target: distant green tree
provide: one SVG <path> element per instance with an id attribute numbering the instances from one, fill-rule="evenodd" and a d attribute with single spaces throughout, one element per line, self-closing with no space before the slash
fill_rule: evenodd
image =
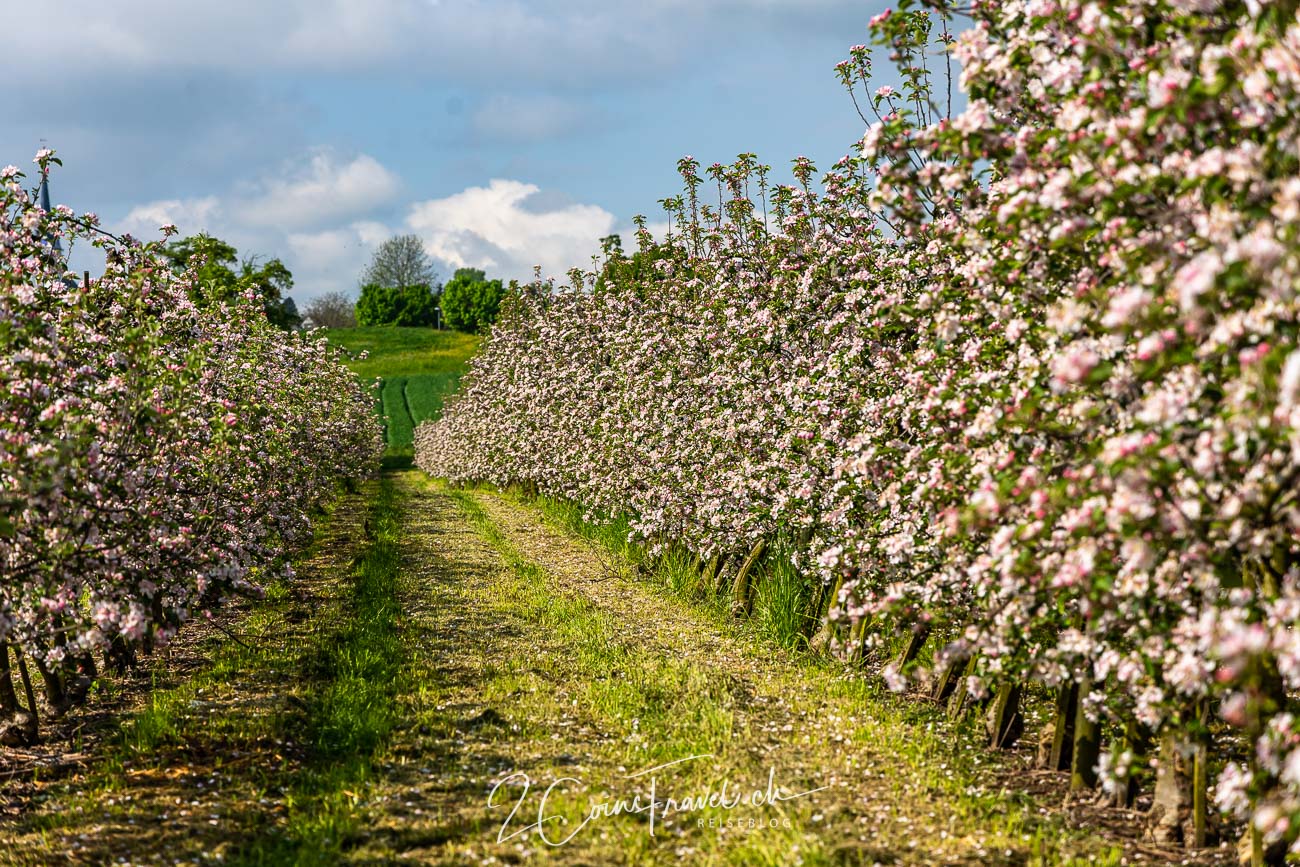
<path id="1" fill-rule="evenodd" d="M 603 253 L 607 259 L 614 258 L 622 258 L 624 254 L 622 237 L 618 234 L 611 234 L 600 239 L 601 248 Z"/>
<path id="2" fill-rule="evenodd" d="M 285 319 L 285 326 L 289 330 L 297 330 L 301 329 L 303 322 L 303 317 L 299 312 L 296 303 L 292 297 L 287 296 L 283 299 L 282 306 L 283 312 Z"/>
<path id="3" fill-rule="evenodd" d="M 427 284 L 398 287 L 389 287 L 371 283 L 362 287 L 355 309 L 357 325 L 433 326 L 437 323 L 438 301 L 434 289 Z"/>
<path id="4" fill-rule="evenodd" d="M 474 333 L 485 331 L 496 319 L 505 292 L 500 279 L 488 280 L 483 270 L 468 268 L 458 269 L 443 288 L 440 300 L 444 321 L 448 326 L 457 330 Z"/>
<path id="5" fill-rule="evenodd" d="M 163 252 L 176 270 L 184 270 L 195 264 L 199 284 L 216 288 L 218 296 L 223 299 L 237 292 L 238 278 L 233 267 L 238 263 L 238 252 L 232 245 L 207 234 L 199 234 L 171 242 Z"/>
<path id="6" fill-rule="evenodd" d="M 295 308 L 286 308 L 287 293 L 293 286 L 292 272 L 277 258 L 261 261 L 256 255 L 240 259 L 235 246 L 207 234 L 200 234 L 172 242 L 163 252 L 177 271 L 183 271 L 195 264 L 199 284 L 206 290 L 205 299 L 218 303 L 226 301 L 252 288 L 261 298 L 268 321 L 286 330 L 291 330 L 301 323 Z"/>

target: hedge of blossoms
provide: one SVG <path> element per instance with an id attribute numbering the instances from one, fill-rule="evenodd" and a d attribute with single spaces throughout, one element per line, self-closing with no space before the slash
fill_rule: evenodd
<path id="1" fill-rule="evenodd" d="M 903 454 L 881 453 L 871 432 L 859 443 L 852 500 L 874 510 L 882 456 L 900 502 L 919 499 L 944 533 L 850 531 L 837 559 L 867 576 L 850 592 L 850 615 L 916 618 L 963 630 L 984 677 L 1079 681 L 1115 718 L 1136 720 L 1162 738 L 1162 764 L 1172 770 L 1180 745 L 1205 744 L 1200 718 L 1210 706 L 1258 744 L 1245 764 L 1230 763 L 1218 781 L 1219 805 L 1242 814 L 1251 809 L 1265 842 L 1295 839 L 1300 756 L 1286 693 L 1300 685 L 1295 557 L 1299 355 L 1296 351 L 1297 107 L 1300 102 L 1300 34 L 1293 4 L 1026 4 L 983 9 L 958 47 L 971 107 L 951 123 L 909 129 L 906 118 L 887 117 L 867 133 L 864 159 L 881 172 L 872 205 L 885 208 L 933 253 L 916 327 L 929 337 L 913 362 L 905 424 L 923 435 Z M 987 188 L 973 183 L 983 160 L 995 167 Z M 1159 825 L 1171 837 L 1182 818 L 1170 810 Z M 1105 763 L 1122 771 L 1132 757 L 1119 750 Z M 1187 785 L 1170 772 L 1165 788 Z M 937 219 L 923 222 L 923 200 Z"/>
<path id="2" fill-rule="evenodd" d="M 137 649 L 165 644 L 195 614 L 208 613 L 231 595 L 257 592 L 262 579 L 289 570 L 281 556 L 309 533 L 308 511 L 332 494 L 339 479 L 368 474 L 383 447 L 372 398 L 320 337 L 285 333 L 268 324 L 254 296 L 223 304 L 207 301 L 193 274 L 175 275 L 155 245 L 108 238 L 94 229 L 94 215 L 77 218 L 63 206 L 46 213 L 23 188 L 23 175 L 12 165 L 0 172 L 0 555 L 0 734 L 11 743 L 36 737 L 36 719 L 28 660 L 38 669 L 46 706 L 57 713 L 77 698 L 95 671 L 94 652 L 106 649 L 119 664 Z M 108 263 L 102 277 L 90 283 L 71 279 L 56 240 L 65 251 L 75 241 L 89 241 L 104 249 Z M 18 652 L 27 707 L 17 697 L 10 648 Z M 46 173 L 54 156 L 42 150 L 36 160 Z"/>
<path id="3" fill-rule="evenodd" d="M 687 196 L 671 201 L 680 229 L 653 269 L 622 269 L 594 291 L 526 292 L 508 311 L 443 420 L 418 431 L 417 462 L 450 479 L 530 484 L 608 513 L 626 513 L 645 538 L 738 557 L 759 539 L 792 538 L 807 571 L 840 590 L 829 613 L 854 654 L 866 648 L 896 686 L 921 673 L 912 649 L 891 661 L 879 650 L 909 635 L 934 641 L 934 669 L 967 671 L 970 692 L 1019 698 L 1018 684 L 1037 680 L 1082 704 L 1077 729 L 1098 718 L 1113 737 L 1099 763 L 1109 786 L 1147 765 L 1157 769 L 1152 831 L 1161 839 L 1200 843 L 1206 831 L 1191 788 L 1211 786 L 1222 810 L 1251 820 L 1254 861 L 1300 836 L 1300 730 L 1292 697 L 1300 685 L 1300 503 L 1300 325 L 1300 32 L 1294 4 L 1190 2 L 1018 2 L 974 5 L 974 24 L 955 41 L 969 108 L 940 121 L 919 47 L 931 38 L 931 17 L 905 11 L 878 16 L 872 29 L 903 67 L 904 87 L 876 89 L 868 100 L 879 119 L 815 198 L 804 188 L 774 190 L 777 232 L 755 211 L 747 183 L 764 177 L 748 160 L 715 172 L 724 193 L 723 215 L 699 205 L 694 164 L 686 162 Z M 851 87 L 870 78 L 870 51 L 859 46 L 839 70 Z M 1075 771 L 1090 783 L 1093 761 Z"/>

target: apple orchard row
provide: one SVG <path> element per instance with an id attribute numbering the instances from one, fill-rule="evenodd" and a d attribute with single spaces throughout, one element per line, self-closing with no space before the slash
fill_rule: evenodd
<path id="1" fill-rule="evenodd" d="M 1052 702 L 1039 760 L 1072 771 L 1076 788 L 1104 785 L 1120 805 L 1151 790 L 1150 833 L 1160 840 L 1203 846 L 1213 831 L 1208 804 L 1249 823 L 1244 845 L 1261 864 L 1300 838 L 1300 546 L 1300 299 L 1300 31 L 1294 3 L 1096 2 L 976 3 L 963 30 L 941 10 L 900 9 L 872 20 L 873 47 L 857 46 L 837 70 L 869 128 L 859 145 L 820 180 L 808 160 L 795 160 L 793 185 L 776 185 L 752 156 L 707 169 L 683 159 L 684 192 L 664 202 L 673 217 L 670 239 L 656 243 L 642 227 L 639 253 L 613 257 L 566 292 L 536 285 L 514 297 L 443 418 L 417 431 L 417 463 L 436 476 L 520 486 L 584 505 L 593 517 L 625 517 L 650 549 L 694 555 L 705 585 L 747 609 L 774 561 L 793 563 L 805 581 L 801 602 L 810 641 L 875 669 L 898 689 L 927 689 L 961 713 L 982 707 L 995 745 L 1018 737 L 1026 701 Z M 896 83 L 874 87 L 874 57 L 891 59 Z M 965 91 L 965 109 L 953 110 L 952 84 Z"/>

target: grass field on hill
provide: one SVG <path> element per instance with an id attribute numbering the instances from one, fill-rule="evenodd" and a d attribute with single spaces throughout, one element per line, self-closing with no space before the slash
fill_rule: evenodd
<path id="1" fill-rule="evenodd" d="M 413 327 L 378 326 L 327 330 L 327 339 L 353 353 L 367 352 L 366 358 L 351 362 L 349 366 L 363 379 L 381 379 L 379 408 L 384 418 L 389 456 L 410 456 L 415 425 L 440 414 L 444 396 L 455 390 L 468 360 L 477 350 L 480 338 L 475 335 Z"/>

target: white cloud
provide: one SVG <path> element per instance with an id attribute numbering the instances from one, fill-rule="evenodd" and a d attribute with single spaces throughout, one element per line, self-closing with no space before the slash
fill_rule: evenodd
<path id="1" fill-rule="evenodd" d="M 151 201 L 134 207 L 122 221 L 125 229 L 144 237 L 156 232 L 160 224 L 173 223 L 185 234 L 230 232 L 308 238 L 302 231 L 338 223 L 355 224 L 353 232 L 372 242 L 377 224 L 357 219 L 394 199 L 401 189 L 400 179 L 372 157 L 362 154 L 346 161 L 331 151 L 319 148 L 298 162 L 301 168 L 284 171 L 282 175 L 271 175 L 241 186 L 223 196 Z"/>
<path id="2" fill-rule="evenodd" d="M 357 256 L 354 251 L 361 249 L 362 245 L 356 231 L 350 228 L 326 230 L 314 233 L 291 233 L 286 238 L 289 255 L 296 261 L 310 263 L 316 271 L 333 271 L 341 265 L 355 260 Z"/>
<path id="3" fill-rule="evenodd" d="M 374 221 L 358 221 L 346 226 L 313 232 L 294 232 L 286 235 L 287 254 L 285 258 L 295 276 L 296 287 L 301 287 L 305 298 L 333 290 L 351 291 L 356 288 L 360 274 L 378 245 L 396 233 L 387 225 Z"/>
<path id="4" fill-rule="evenodd" d="M 252 187 L 229 195 L 155 201 L 135 206 L 117 226 L 143 239 L 157 238 L 160 225 L 174 222 L 184 236 L 206 231 L 233 244 L 242 254 L 280 257 L 295 275 L 294 295 L 300 302 L 330 290 L 354 290 L 359 274 L 377 245 L 401 232 L 415 232 L 448 278 L 456 267 L 477 267 L 503 279 L 531 279 L 535 265 L 547 276 L 563 278 L 570 267 L 589 267 L 602 237 L 617 231 L 617 218 L 600 206 L 573 202 L 563 195 L 519 180 L 495 179 L 444 198 L 416 202 L 407 212 L 404 222 L 395 226 L 364 217 L 379 198 L 396 194 L 396 182 L 385 168 L 368 155 L 344 162 L 318 151 L 305 171 L 289 178 L 257 181 Z M 634 235 L 624 231 L 626 249 L 635 248 Z M 651 226 L 658 238 L 663 227 Z"/>
<path id="5" fill-rule="evenodd" d="M 375 247 L 392 236 L 393 232 L 385 224 L 373 221 L 359 221 L 352 226 L 361 242 L 366 246 Z"/>
<path id="6" fill-rule="evenodd" d="M 358 223 L 348 226 L 309 233 L 292 233 L 287 236 L 284 260 L 295 276 L 295 293 L 305 299 L 334 290 L 352 291 L 356 288 L 358 276 L 369 257 L 374 244 L 367 240 Z"/>
<path id="7" fill-rule="evenodd" d="M 264 180 L 253 193 L 236 206 L 241 221 L 249 225 L 294 229 L 325 224 L 369 211 L 392 200 L 401 188 L 396 176 L 370 156 L 363 154 L 348 162 L 342 162 L 330 151 L 317 151 L 304 167 L 287 177 Z"/>
<path id="8" fill-rule="evenodd" d="M 545 275 L 562 277 L 571 267 L 590 267 L 592 254 L 599 250 L 599 239 L 613 232 L 617 221 L 611 213 L 596 205 L 570 204 L 530 210 L 529 201 L 541 191 L 538 186 L 514 180 L 494 179 L 485 187 L 473 187 L 446 198 L 414 204 L 406 221 L 409 228 L 421 237 L 429 254 L 453 267 L 477 267 L 503 278 L 530 279 L 534 265 L 541 266 Z"/>
<path id="9" fill-rule="evenodd" d="M 7 57 L 17 70 L 32 64 L 40 75 L 78 75 L 90 70 L 218 69 L 242 74 L 253 68 L 303 71 L 424 68 L 445 75 L 499 81 L 502 75 L 525 74 L 549 81 L 589 82 L 592 73 L 613 72 L 641 78 L 669 68 L 725 33 L 778 26 L 788 31 L 810 28 L 842 30 L 846 20 L 864 23 L 877 3 L 864 9 L 860 0 L 646 0 L 636 3 L 610 3 L 605 0 L 327 0 L 230 0 L 161 5 L 147 0 L 118 0 L 109 4 L 87 0 L 48 0 L 17 4 L 5 11 L 11 33 L 58 33 L 59 63 L 51 67 L 47 56 L 48 40 L 24 39 L 7 46 Z"/>
<path id="10" fill-rule="evenodd" d="M 123 230 L 142 240 L 156 240 L 161 226 L 168 224 L 176 225 L 186 235 L 212 231 L 214 226 L 220 225 L 222 217 L 222 205 L 216 196 L 208 196 L 203 198 L 161 200 L 138 205 L 132 209 L 122 221 Z"/>
<path id="11" fill-rule="evenodd" d="M 374 247 L 393 233 L 384 223 L 365 217 L 379 206 L 391 202 L 401 189 L 397 177 L 374 158 L 364 154 L 346 160 L 330 150 L 315 149 L 298 161 L 300 169 L 263 177 L 219 195 L 150 201 L 133 207 L 122 220 L 109 226 L 147 240 L 158 239 L 160 225 L 175 223 L 183 237 L 205 231 L 234 245 L 241 255 L 281 258 L 294 274 L 296 300 L 302 301 L 327 291 L 355 289 L 357 277 Z"/>

